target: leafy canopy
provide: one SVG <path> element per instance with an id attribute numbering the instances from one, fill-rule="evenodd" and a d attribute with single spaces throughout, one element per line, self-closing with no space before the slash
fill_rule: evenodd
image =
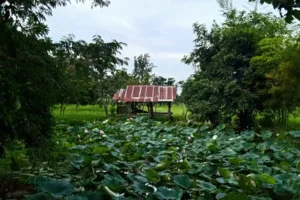
<path id="1" fill-rule="evenodd" d="M 151 75 L 150 75 L 154 67 L 155 67 L 153 63 L 151 63 L 149 54 L 143 54 L 136 57 L 134 57 L 134 67 L 132 75 L 140 84 L 149 84 L 150 82 Z"/>
<path id="2" fill-rule="evenodd" d="M 230 122 L 232 116 L 237 115 L 239 118 L 239 124 L 242 129 L 249 127 L 253 127 L 254 112 L 264 110 L 263 102 L 270 97 L 261 91 L 267 87 L 266 82 L 266 77 L 251 66 L 250 61 L 256 54 L 258 49 L 258 43 L 263 39 L 267 37 L 274 37 L 278 35 L 283 35 L 289 32 L 285 24 L 282 20 L 270 15 L 257 13 L 256 11 L 250 12 L 232 10 L 224 11 L 225 21 L 222 25 L 214 23 L 211 30 L 207 30 L 205 26 L 197 23 L 194 24 L 194 32 L 196 35 L 194 50 L 187 56 L 183 57 L 183 62 L 187 64 L 192 64 L 196 69 L 195 73 L 183 86 L 182 97 L 189 107 L 194 116 L 202 120 L 207 120 L 217 125 L 220 121 L 226 122 Z"/>

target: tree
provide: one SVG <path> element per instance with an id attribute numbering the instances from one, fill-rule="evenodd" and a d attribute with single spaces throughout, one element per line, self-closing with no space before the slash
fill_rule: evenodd
<path id="1" fill-rule="evenodd" d="M 134 64 L 133 77 L 138 80 L 140 84 L 149 84 L 150 82 L 150 77 L 151 79 L 150 73 L 151 73 L 153 68 L 155 67 L 153 63 L 150 62 L 150 58 L 149 54 L 144 54 L 137 57 L 134 57 Z"/>
<path id="2" fill-rule="evenodd" d="M 300 52 L 299 40 L 299 36 L 294 36 L 288 33 L 287 35 L 263 39 L 259 44 L 258 55 L 252 58 L 251 63 L 255 68 L 267 78 L 268 82 L 268 87 L 264 90 L 260 92 L 269 93 L 271 96 L 264 104 L 264 105 L 276 120 L 278 124 L 286 124 L 289 114 L 295 110 L 295 108 L 299 106 L 300 98 L 300 91 L 298 86 L 300 82 L 299 65 L 300 61 L 298 56 Z"/>
<path id="3" fill-rule="evenodd" d="M 294 18 L 300 20 L 300 1 L 298 0 L 260 0 L 261 4 L 267 3 L 268 4 L 272 4 L 274 8 L 274 9 L 278 9 L 280 14 L 283 18 L 284 15 L 286 22 L 288 22 L 289 23 L 293 21 Z M 249 0 L 249 2 L 254 2 L 258 0 L 256 0 Z M 284 14 L 282 14 L 282 10 L 284 10 L 287 12 Z"/>
<path id="4" fill-rule="evenodd" d="M 179 96 L 177 93 L 176 101 L 174 102 L 178 103 L 179 103 L 179 104 L 182 108 L 182 113 L 184 117 L 184 121 L 187 121 L 188 112 L 189 112 L 187 105 L 185 101 L 187 98 L 182 96 L 182 92 Z M 179 88 L 177 87 L 181 88 L 182 91 L 185 84 L 185 81 L 180 81 L 176 84 L 177 88 Z"/>
<path id="5" fill-rule="evenodd" d="M 127 88 L 125 87 L 127 86 L 129 81 L 132 79 L 131 75 L 127 73 L 127 69 L 123 69 L 125 68 L 121 69 L 117 69 L 113 75 L 114 79 L 114 83 L 116 90 L 123 88 Z"/>
<path id="6" fill-rule="evenodd" d="M 173 86 L 175 83 L 175 79 L 173 78 L 167 78 L 160 76 L 156 76 L 154 73 L 151 78 L 151 84 L 154 85 L 169 86 Z"/>
<path id="7" fill-rule="evenodd" d="M 154 74 L 153 73 L 151 80 L 152 85 L 165 85 L 165 84 L 167 80 L 167 79 L 161 76 L 157 76 Z"/>
<path id="8" fill-rule="evenodd" d="M 258 93 L 261 89 L 266 87 L 266 77 L 258 72 L 251 66 L 250 61 L 257 51 L 259 42 L 266 37 L 273 37 L 287 33 L 287 29 L 285 23 L 281 20 L 268 14 L 260 14 L 255 11 L 247 13 L 245 11 L 239 12 L 235 10 L 224 12 L 226 19 L 222 26 L 214 23 L 210 33 L 204 26 L 197 23 L 194 24 L 194 31 L 196 35 L 195 44 L 195 49 L 189 56 L 185 56 L 183 60 L 186 64 L 193 64 L 199 71 L 184 84 L 182 94 L 186 101 L 192 113 L 202 119 L 206 119 L 210 121 L 214 124 L 221 122 L 229 122 L 232 116 L 237 115 L 239 119 L 239 126 L 242 130 L 253 126 L 254 120 L 254 113 L 264 109 L 263 102 L 270 96 L 263 93 Z"/>
<path id="9" fill-rule="evenodd" d="M 96 98 L 99 104 L 103 106 L 106 114 L 108 117 L 108 105 L 111 100 L 111 97 L 117 89 L 125 85 L 129 78 L 126 71 L 117 69 L 117 65 L 127 65 L 127 58 L 124 59 L 118 58 L 119 50 L 121 50 L 125 43 L 114 41 L 107 43 L 99 36 L 94 36 L 92 43 L 87 43 L 83 41 L 75 41 L 73 36 L 69 36 L 58 43 L 55 55 L 60 62 L 60 66 L 65 69 L 65 76 L 68 84 L 62 88 L 60 103 L 62 110 L 64 109 L 63 105 L 70 103 L 76 103 L 77 105 L 89 103 Z M 93 99 L 89 99 L 92 95 Z"/>
<path id="10" fill-rule="evenodd" d="M 175 83 L 176 82 L 174 78 L 168 78 L 165 84 L 165 85 L 169 86 L 173 86 Z"/>
<path id="11" fill-rule="evenodd" d="M 104 106 L 105 111 L 107 117 L 108 115 L 108 106 L 114 93 L 118 89 L 114 78 L 113 78 L 116 71 L 116 66 L 128 65 L 128 58 L 121 59 L 118 56 L 123 47 L 127 45 L 126 44 L 115 40 L 106 44 L 100 36 L 94 36 L 93 42 L 89 44 L 88 49 L 86 53 L 86 58 L 88 61 L 88 65 L 93 73 L 91 75 L 94 80 L 96 84 L 96 88 L 97 94 L 99 98 L 99 103 Z"/>
<path id="12" fill-rule="evenodd" d="M 0 131 L 1 143 L 5 143 L 6 139 L 16 137 L 24 139 L 28 145 L 36 145 L 46 136 L 50 134 L 52 122 L 52 116 L 50 112 L 50 108 L 55 102 L 57 85 L 63 81 L 61 74 L 61 70 L 56 66 L 52 57 L 48 52 L 53 51 L 53 46 L 51 40 L 45 36 L 47 33 L 47 27 L 34 21 L 28 21 L 26 25 L 26 30 L 20 31 L 11 17 L 0 21 L 0 33 L 1 37 L 0 42 L 0 77 L 1 92 L 0 96 L 1 100 L 0 107 Z"/>
<path id="13" fill-rule="evenodd" d="M 60 86 L 65 84 L 64 68 L 60 68 L 55 58 L 52 53 L 55 52 L 55 47 L 52 43 L 51 39 L 47 37 L 48 27 L 43 22 L 47 16 L 52 14 L 52 9 L 59 6 L 64 6 L 70 1 L 66 0 L 38 0 L 18 1 L 0 0 L 0 87 L 1 91 L 0 96 L 1 100 L 0 105 L 0 146 L 5 143 L 6 139 L 17 137 L 25 140 L 27 145 L 40 145 L 41 140 L 51 133 L 52 117 L 50 109 L 57 101 Z M 109 1 L 103 0 L 94 0 L 91 6 L 108 6 Z"/>

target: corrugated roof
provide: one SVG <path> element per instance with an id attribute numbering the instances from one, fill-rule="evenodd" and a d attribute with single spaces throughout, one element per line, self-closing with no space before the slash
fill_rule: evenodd
<path id="1" fill-rule="evenodd" d="M 176 98 L 176 90 L 175 86 L 166 86 L 146 85 L 128 85 L 126 89 L 122 89 L 118 91 L 114 94 L 113 100 L 115 101 L 128 102 L 173 102 Z"/>

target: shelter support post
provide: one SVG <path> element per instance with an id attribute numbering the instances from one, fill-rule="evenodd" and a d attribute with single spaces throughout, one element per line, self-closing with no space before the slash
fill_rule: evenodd
<path id="1" fill-rule="evenodd" d="M 167 103 L 168 107 L 168 112 L 169 120 L 172 121 L 173 119 L 171 111 L 171 102 L 169 102 Z"/>
<path id="2" fill-rule="evenodd" d="M 148 104 L 148 115 L 149 119 L 153 119 L 153 113 L 154 115 L 153 110 L 153 104 L 154 103 L 150 102 Z"/>
<path id="3" fill-rule="evenodd" d="M 135 103 L 133 101 L 131 104 L 131 114 L 135 114 Z"/>
<path id="4" fill-rule="evenodd" d="M 126 103 L 127 105 L 129 117 L 131 117 L 131 108 L 130 103 Z"/>

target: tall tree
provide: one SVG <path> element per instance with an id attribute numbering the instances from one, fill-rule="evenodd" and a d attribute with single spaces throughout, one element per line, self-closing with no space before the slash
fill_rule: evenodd
<path id="1" fill-rule="evenodd" d="M 153 73 L 151 80 L 151 84 L 155 85 L 168 86 L 173 86 L 175 83 L 175 79 L 173 78 L 166 78 L 161 76 L 157 76 L 154 74 Z"/>
<path id="2" fill-rule="evenodd" d="M 70 36 L 65 38 L 57 44 L 56 55 L 61 65 L 65 70 L 67 83 L 67 87 L 64 86 L 62 89 L 60 102 L 62 106 L 61 108 L 64 109 L 63 105 L 70 103 L 83 104 L 89 101 L 90 95 L 97 97 L 99 103 L 103 106 L 108 117 L 108 104 L 115 91 L 126 84 L 127 80 L 129 79 L 126 71 L 117 69 L 117 65 L 127 65 L 127 58 L 123 59 L 119 58 L 120 51 L 125 44 L 125 43 L 114 41 L 107 43 L 99 36 L 94 36 L 92 43 L 87 43 L 83 41 L 75 41 L 74 37 Z M 94 91 L 90 91 L 92 87 Z"/>
<path id="3" fill-rule="evenodd" d="M 47 16 L 52 14 L 52 9 L 59 6 L 65 6 L 70 1 L 66 0 L 34 0 L 20 1 L 0 0 L 0 89 L 1 91 L 0 96 L 1 100 L 0 105 L 0 143 L 4 144 L 6 138 L 18 137 L 24 139 L 27 144 L 32 145 L 38 145 L 42 139 L 51 132 L 52 115 L 50 109 L 57 101 L 58 88 L 64 81 L 64 69 L 60 68 L 52 54 L 55 50 L 51 40 L 47 37 L 48 27 L 43 22 Z M 103 0 L 94 0 L 91 6 L 108 6 L 109 1 Z"/>
<path id="4" fill-rule="evenodd" d="M 166 85 L 169 86 L 174 86 L 175 82 L 176 82 L 174 78 L 168 78 L 166 82 Z"/>
<path id="5" fill-rule="evenodd" d="M 166 78 L 161 76 L 157 76 L 154 74 L 153 74 L 151 79 L 151 83 L 154 85 L 165 85 L 165 84 L 167 80 Z"/>
<path id="6" fill-rule="evenodd" d="M 118 57 L 122 49 L 126 44 L 115 40 L 109 43 L 105 43 L 100 36 L 94 36 L 93 42 L 89 44 L 88 49 L 86 53 L 86 58 L 88 61 L 88 65 L 92 70 L 92 76 L 95 81 L 100 104 L 104 106 L 105 112 L 108 117 L 108 107 L 110 101 L 111 103 L 111 98 L 115 91 L 118 89 L 115 83 L 113 77 L 117 69 L 117 66 L 127 65 L 128 58 L 123 59 Z"/>
<path id="7" fill-rule="evenodd" d="M 148 84 L 150 83 L 151 73 L 153 68 L 155 67 L 153 63 L 151 63 L 149 54 L 144 54 L 137 57 L 134 57 L 134 64 L 133 77 L 138 80 L 140 84 Z"/>
<path id="8" fill-rule="evenodd" d="M 288 116 L 295 108 L 300 106 L 300 91 L 298 86 L 300 83 L 299 65 L 300 61 L 299 56 L 300 50 L 299 41 L 299 35 L 295 36 L 287 34 L 288 35 L 262 39 L 259 45 L 258 55 L 252 58 L 251 63 L 255 68 L 267 78 L 268 83 L 268 87 L 261 92 L 267 93 L 272 96 L 265 102 L 264 106 L 270 111 L 277 121 L 277 123 L 286 124 Z"/>
<path id="9" fill-rule="evenodd" d="M 260 14 L 255 11 L 247 13 L 244 11 L 240 12 L 233 10 L 224 13 L 226 20 L 221 26 L 215 23 L 210 32 L 206 29 L 204 25 L 194 24 L 194 31 L 196 35 L 194 51 L 182 60 L 188 64 L 193 64 L 199 69 L 197 73 L 187 81 L 183 88 L 183 95 L 189 103 L 190 109 L 194 114 L 207 119 L 216 124 L 221 120 L 225 121 L 229 121 L 233 115 L 239 116 L 239 124 L 241 129 L 252 127 L 254 119 L 254 113 L 264 109 L 263 103 L 268 97 L 268 94 L 260 93 L 261 89 L 266 87 L 266 79 L 264 75 L 257 73 L 256 69 L 251 66 L 250 61 L 257 51 L 259 42 L 266 37 L 272 37 L 285 34 L 287 30 L 285 23 L 281 20 L 270 15 Z"/>

